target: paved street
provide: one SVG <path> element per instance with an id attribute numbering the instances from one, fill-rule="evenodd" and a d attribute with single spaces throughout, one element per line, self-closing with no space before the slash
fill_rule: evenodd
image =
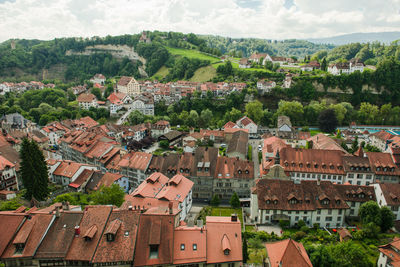
<path id="1" fill-rule="evenodd" d="M 122 116 L 120 117 L 122 118 L 119 118 L 116 124 L 119 125 L 123 124 L 126 120 L 130 114 L 133 110 L 132 108 L 131 110 L 129 110 Z"/>

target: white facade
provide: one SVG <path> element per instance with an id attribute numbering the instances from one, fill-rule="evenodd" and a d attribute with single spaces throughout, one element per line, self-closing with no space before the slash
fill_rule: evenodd
<path id="1" fill-rule="evenodd" d="M 344 183 L 348 182 L 349 183 L 355 185 L 369 185 L 375 182 L 375 176 L 373 172 L 369 173 L 363 173 L 351 172 L 347 172 L 345 176 L 344 177 Z"/>
<path id="2" fill-rule="evenodd" d="M 256 194 L 252 194 L 250 202 L 251 212 L 251 220 L 257 223 L 262 224 L 269 224 L 273 223 L 274 217 L 284 216 L 289 219 L 290 226 L 294 226 L 299 220 L 303 220 L 307 226 L 313 226 L 314 223 L 318 223 L 320 227 L 340 227 L 344 225 L 345 209 L 331 209 L 307 210 L 300 210 L 296 211 L 292 210 L 262 210 L 258 208 L 258 200 Z"/>
<path id="3" fill-rule="evenodd" d="M 381 207 L 386 206 L 391 209 L 391 210 L 395 216 L 395 220 L 400 220 L 400 214 L 399 209 L 400 201 L 398 206 L 390 206 L 388 205 L 384 195 L 380 184 L 373 184 L 374 188 L 376 197 L 376 200 L 380 208 Z"/>
<path id="4" fill-rule="evenodd" d="M 334 174 L 313 173 L 296 172 L 292 172 L 291 171 L 290 176 L 293 181 L 298 182 L 304 180 L 314 180 L 329 181 L 333 183 L 341 184 L 343 183 L 344 175 Z"/>
<path id="5" fill-rule="evenodd" d="M 154 115 L 154 104 L 152 103 L 148 103 L 148 104 L 143 101 L 139 99 L 136 100 L 135 99 L 130 107 L 130 109 L 137 110 L 143 114 L 146 115 Z"/>
<path id="6" fill-rule="evenodd" d="M 258 81 L 257 84 L 257 89 L 258 89 L 264 92 L 264 93 L 268 93 L 271 92 L 272 88 L 276 87 L 276 83 L 272 81 L 271 82 L 269 81 Z"/>
<path id="7" fill-rule="evenodd" d="M 97 100 L 95 97 L 93 100 L 89 102 L 83 101 L 79 102 L 79 107 L 83 109 L 89 110 L 91 106 L 92 107 L 97 108 L 98 106 Z"/>
<path id="8" fill-rule="evenodd" d="M 79 175 L 86 169 L 92 170 L 96 170 L 98 169 L 94 166 L 81 166 L 75 173 L 72 177 L 68 177 L 64 176 L 53 175 L 54 182 L 58 184 L 60 184 L 64 186 L 68 186 L 71 182 L 74 182 Z"/>
<path id="9" fill-rule="evenodd" d="M 191 209 L 192 205 L 192 190 L 190 190 L 190 191 L 183 201 L 180 203 L 179 204 L 179 208 L 181 211 L 180 216 L 180 220 L 183 221 L 185 220 Z"/>

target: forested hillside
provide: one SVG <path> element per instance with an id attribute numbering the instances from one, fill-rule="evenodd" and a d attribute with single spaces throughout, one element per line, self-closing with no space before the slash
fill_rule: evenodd
<path id="1" fill-rule="evenodd" d="M 260 52 L 267 53 L 274 56 L 281 56 L 303 58 L 304 56 L 313 54 L 321 50 L 329 50 L 335 47 L 332 45 L 316 44 L 303 40 L 297 40 L 293 39 L 280 41 L 263 39 L 248 38 L 232 39 L 234 38 L 215 36 L 200 36 L 207 41 L 208 46 L 218 49 L 224 54 L 230 54 L 237 57 L 247 57 L 256 52 Z"/>

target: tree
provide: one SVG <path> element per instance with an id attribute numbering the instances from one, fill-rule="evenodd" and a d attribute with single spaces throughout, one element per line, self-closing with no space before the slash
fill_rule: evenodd
<path id="1" fill-rule="evenodd" d="M 205 109 L 201 111 L 200 117 L 201 125 L 199 126 L 207 127 L 209 126 L 213 117 L 213 114 L 211 110 L 209 109 Z"/>
<path id="2" fill-rule="evenodd" d="M 323 111 L 322 111 L 319 116 L 318 118 L 319 128 L 324 132 L 330 133 L 335 131 L 336 127 L 337 127 L 338 123 L 335 112 L 333 109 L 327 109 Z"/>
<path id="3" fill-rule="evenodd" d="M 336 266 L 335 263 L 335 259 L 333 258 L 331 253 L 328 247 L 324 245 L 319 245 L 315 250 L 315 251 L 311 253 L 310 258 L 311 261 L 314 267 L 331 267 Z"/>
<path id="4" fill-rule="evenodd" d="M 300 125 L 303 120 L 303 117 L 304 113 L 303 106 L 300 102 L 296 101 L 287 101 L 281 100 L 278 105 L 278 109 L 276 113 L 278 115 L 284 115 L 288 116 L 291 120 L 292 124 Z"/>
<path id="5" fill-rule="evenodd" d="M 262 103 L 257 100 L 256 100 L 246 104 L 245 108 L 246 112 L 246 115 L 250 118 L 257 124 L 259 124 L 263 115 L 263 108 Z"/>
<path id="6" fill-rule="evenodd" d="M 370 263 L 368 259 L 363 252 L 363 248 L 357 244 L 352 241 L 347 241 L 349 242 L 344 242 L 340 243 L 332 248 L 332 255 L 335 260 L 335 266 L 344 266 L 365 267 L 370 266 L 372 267 L 372 263 Z"/>
<path id="7" fill-rule="evenodd" d="M 45 200 L 49 194 L 48 181 L 48 177 L 47 166 L 42 152 L 35 141 L 24 138 L 21 145 L 20 155 L 21 161 L 21 174 L 23 185 L 26 189 L 25 197 L 29 200 L 33 197 L 40 201 Z"/>
<path id="8" fill-rule="evenodd" d="M 382 232 L 386 232 L 388 230 L 393 227 L 394 223 L 395 217 L 393 213 L 387 206 L 383 206 L 380 210 L 381 220 L 381 225 L 380 223 L 381 230 Z"/>
<path id="9" fill-rule="evenodd" d="M 132 112 L 131 113 L 129 116 L 129 121 L 131 125 L 136 125 L 144 122 L 145 119 L 143 114 L 137 110 L 136 110 Z"/>
<path id="10" fill-rule="evenodd" d="M 169 143 L 168 140 L 161 140 L 159 143 L 160 147 L 166 149 L 170 148 L 169 147 Z"/>
<path id="11" fill-rule="evenodd" d="M 380 209 L 378 205 L 375 201 L 369 201 L 363 204 L 362 204 L 359 211 L 359 215 L 362 222 L 365 225 L 371 222 L 372 222 L 376 225 L 381 225 L 381 214 Z"/>
<path id="12" fill-rule="evenodd" d="M 193 110 L 191 110 L 189 114 L 187 125 L 187 126 L 191 127 L 195 127 L 198 126 L 199 115 L 198 115 L 197 111 Z"/>
<path id="13" fill-rule="evenodd" d="M 248 253 L 248 249 L 246 237 L 244 233 L 242 233 L 242 249 L 243 259 L 243 263 L 246 263 L 249 257 Z"/>
<path id="14" fill-rule="evenodd" d="M 240 206 L 240 201 L 238 196 L 236 192 L 235 191 L 231 197 L 230 202 L 231 207 L 236 209 L 237 208 L 241 207 Z"/>
<path id="15" fill-rule="evenodd" d="M 102 186 L 99 191 L 94 192 L 92 198 L 93 196 L 93 199 L 96 204 L 107 205 L 114 205 L 118 207 L 120 207 L 124 201 L 125 192 L 124 191 L 118 184 L 114 184 L 110 187 L 106 187 Z"/>
<path id="16" fill-rule="evenodd" d="M 219 206 L 220 202 L 220 199 L 218 194 L 214 194 L 211 200 L 210 204 L 213 206 Z"/>
<path id="17" fill-rule="evenodd" d="M 102 94 L 100 89 L 96 87 L 95 87 L 91 89 L 91 93 L 98 99 L 96 100 L 102 100 Z"/>
<path id="18" fill-rule="evenodd" d="M 321 70 L 326 71 L 327 69 L 327 62 L 325 57 L 324 57 L 321 64 Z"/>

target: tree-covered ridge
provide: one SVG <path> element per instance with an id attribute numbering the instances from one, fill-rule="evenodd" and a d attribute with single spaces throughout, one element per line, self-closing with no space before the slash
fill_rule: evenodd
<path id="1" fill-rule="evenodd" d="M 207 47 L 205 40 L 199 38 L 193 34 L 186 34 L 170 32 L 161 32 L 155 31 L 146 33 L 151 40 L 151 44 L 139 43 L 140 34 L 101 37 L 83 38 L 58 38 L 49 41 L 31 40 L 10 40 L 0 44 L 0 76 L 6 77 L 15 76 L 17 70 L 34 75 L 40 74 L 44 69 L 48 69 L 57 64 L 63 64 L 67 66 L 64 75 L 65 80 L 70 81 L 82 81 L 88 79 L 97 73 L 102 73 L 107 76 L 124 75 L 132 75 L 136 77 L 140 77 L 138 68 L 142 63 L 138 61 L 133 61 L 127 58 L 119 59 L 104 51 L 98 51 L 94 54 L 90 55 L 66 55 L 66 51 L 83 52 L 86 47 L 98 45 L 126 45 L 133 48 L 141 56 L 147 60 L 146 66 L 146 71 L 150 76 L 154 73 L 169 60 L 171 60 L 170 65 L 175 61 L 164 46 L 189 49 L 194 49 L 206 53 L 220 55 L 220 51 Z M 189 60 L 192 64 L 187 68 L 192 69 L 210 63 L 204 62 L 193 62 Z M 178 74 L 170 76 L 170 79 L 181 78 L 190 78 L 190 75 L 181 75 Z M 190 70 L 189 74 L 195 71 Z"/>
<path id="2" fill-rule="evenodd" d="M 288 57 L 295 56 L 293 57 L 303 58 L 304 56 L 313 54 L 321 50 L 329 50 L 335 47 L 332 45 L 316 44 L 303 40 L 298 40 L 292 39 L 280 41 L 263 39 L 249 38 L 238 38 L 236 39 L 227 37 L 215 36 L 208 36 L 202 36 L 207 42 L 208 46 L 218 49 L 224 54 L 230 54 L 239 57 L 249 57 L 253 52 L 267 53 L 273 56 L 284 56 Z"/>

